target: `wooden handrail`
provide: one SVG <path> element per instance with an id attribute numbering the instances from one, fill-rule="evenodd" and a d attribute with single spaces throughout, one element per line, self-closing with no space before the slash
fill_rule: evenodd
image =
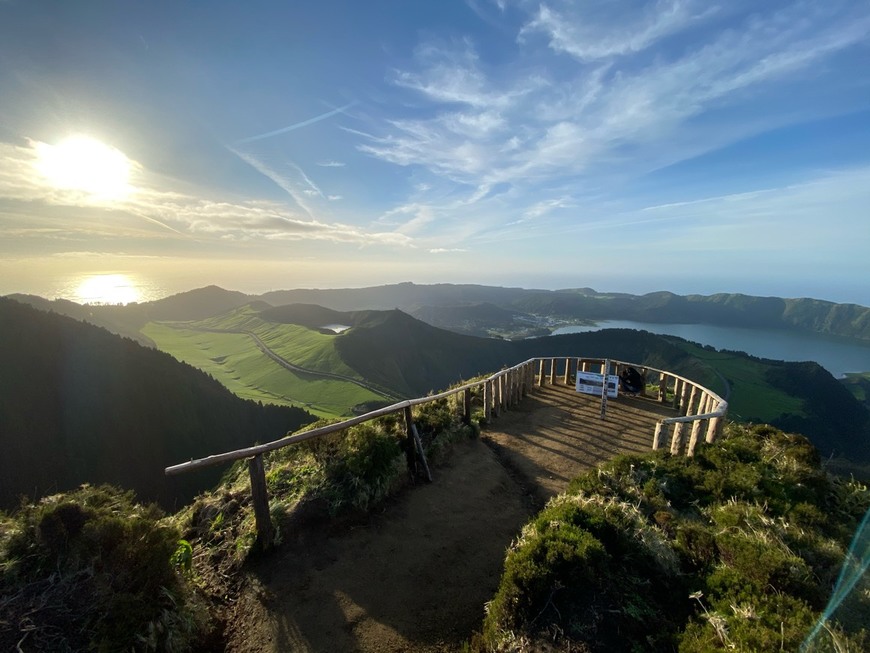
<path id="1" fill-rule="evenodd" d="M 564 361 L 565 368 L 560 380 L 569 385 L 572 366 L 575 371 L 587 371 L 590 365 L 617 370 L 627 366 L 641 368 L 644 380 L 649 372 L 659 373 L 659 400 L 666 403 L 669 383 L 673 380 L 673 406 L 688 413 L 683 416 L 663 419 L 657 422 L 651 447 L 658 450 L 670 424 L 675 424 L 670 446 L 671 453 L 678 454 L 682 451 L 682 426 L 692 422 L 691 436 L 685 455 L 693 455 L 703 420 L 708 423 L 705 439 L 710 443 L 715 437 L 729 405 L 718 395 L 700 384 L 668 371 L 613 359 L 566 357 L 535 357 L 486 377 L 436 394 L 406 400 L 336 423 L 287 436 L 267 443 L 195 459 L 164 468 L 167 475 L 176 475 L 204 467 L 245 459 L 249 460 L 248 464 L 259 544 L 262 549 L 271 548 L 274 537 L 274 531 L 269 514 L 263 454 L 291 445 L 332 434 L 371 420 L 398 412 L 403 411 L 409 438 L 413 438 L 415 428 L 411 420 L 411 407 L 461 394 L 463 398 L 462 421 L 470 422 L 471 390 L 483 387 L 484 414 L 487 419 L 513 407 L 537 385 L 542 387 L 547 379 L 552 386 L 557 382 L 557 362 Z M 690 414 L 696 399 L 698 414 Z M 606 402 L 602 401 L 602 419 L 605 415 Z M 549 374 L 544 374 L 549 363 Z M 535 383 L 536 365 L 538 379 Z"/>
<path id="2" fill-rule="evenodd" d="M 573 361 L 595 365 L 603 365 L 607 359 L 563 356 L 559 357 L 535 357 L 513 366 L 499 371 L 482 380 L 472 382 L 435 394 L 403 401 L 336 423 L 288 436 L 266 443 L 192 460 L 167 467 L 164 472 L 168 475 L 175 475 L 205 467 L 252 457 L 308 440 L 344 430 L 361 423 L 415 406 L 435 401 L 478 388 L 535 363 L 550 363 L 551 367 L 548 375 L 552 384 L 556 379 L 555 369 L 557 361 L 564 361 L 567 369 Z M 728 404 L 717 394 L 691 380 L 668 371 L 644 365 L 611 359 L 609 363 L 618 367 L 631 366 L 658 373 L 697 388 L 717 402 L 717 410 L 703 414 L 663 419 L 662 424 L 684 423 L 725 416 Z M 501 397 L 502 406 L 514 403 L 514 397 Z M 543 381 L 545 377 L 542 368 L 538 378 Z M 512 388 L 516 384 L 508 381 Z M 568 380 L 568 373 L 563 377 Z"/>

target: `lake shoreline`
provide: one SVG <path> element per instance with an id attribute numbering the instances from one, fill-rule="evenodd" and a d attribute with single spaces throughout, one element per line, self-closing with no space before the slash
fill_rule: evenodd
<path id="1" fill-rule="evenodd" d="M 861 374 L 870 371 L 870 343 L 837 336 L 786 329 L 764 329 L 696 324 L 678 324 L 638 322 L 627 320 L 604 320 L 591 325 L 581 325 L 565 326 L 554 329 L 550 335 L 559 335 L 590 332 L 605 329 L 629 329 L 646 331 L 660 335 L 674 336 L 721 350 L 744 352 L 755 357 L 793 362 L 810 361 L 816 362 L 829 371 L 835 378 L 842 379 L 848 374 Z"/>

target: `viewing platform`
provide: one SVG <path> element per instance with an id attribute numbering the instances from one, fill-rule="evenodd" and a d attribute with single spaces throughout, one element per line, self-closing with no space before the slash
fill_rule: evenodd
<path id="1" fill-rule="evenodd" d="M 662 420 L 678 416 L 677 410 L 652 398 L 622 395 L 608 400 L 605 418 L 600 417 L 600 397 L 578 393 L 573 386 L 561 384 L 546 384 L 538 388 L 512 409 L 493 419 L 482 429 L 482 435 L 505 460 L 533 485 L 535 493 L 543 500 L 565 490 L 570 480 L 579 474 L 619 454 L 644 453 L 650 451 L 656 424 Z"/>

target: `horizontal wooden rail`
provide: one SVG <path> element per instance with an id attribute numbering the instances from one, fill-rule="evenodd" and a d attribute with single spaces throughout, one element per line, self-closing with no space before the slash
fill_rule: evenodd
<path id="1" fill-rule="evenodd" d="M 367 421 L 398 412 L 411 407 L 432 402 L 461 393 L 466 396 L 465 391 L 480 387 L 528 364 L 528 361 L 496 373 L 483 380 L 468 383 L 437 394 L 403 401 L 336 423 L 288 436 L 263 444 L 192 460 L 165 468 L 166 475 L 175 475 L 205 467 L 252 457 L 311 439 L 320 437 L 343 430 Z"/>
<path id="2" fill-rule="evenodd" d="M 414 460 L 416 447 L 428 474 L 424 453 L 419 442 L 413 442 L 416 430 L 412 420 L 412 407 L 459 395 L 462 399 L 462 421 L 470 423 L 472 390 L 482 388 L 484 417 L 488 420 L 513 407 L 537 385 L 562 383 L 570 385 L 573 372 L 587 372 L 596 367 L 603 373 L 617 374 L 626 367 L 634 367 L 641 371 L 643 383 L 640 395 L 646 396 L 646 382 L 650 374 L 658 375 L 658 401 L 668 403 L 669 386 L 672 386 L 672 407 L 685 415 L 657 421 L 651 447 L 656 450 L 667 437 L 669 425 L 675 424 L 670 443 L 671 454 L 681 454 L 683 443 L 683 425 L 692 423 L 691 435 L 685 454 L 693 455 L 703 422 L 707 422 L 706 441 L 713 442 L 727 410 L 727 402 L 717 394 L 689 379 L 665 370 L 612 359 L 564 357 L 536 357 L 495 373 L 481 380 L 470 382 L 440 393 L 403 401 L 336 423 L 283 437 L 267 443 L 191 460 L 165 468 L 166 475 L 175 475 L 205 467 L 244 459 L 248 460 L 259 545 L 265 550 L 272 546 L 274 531 L 269 514 L 263 454 L 285 447 L 338 432 L 374 419 L 399 412 L 403 413 L 410 449 L 409 465 Z M 607 402 L 602 398 L 601 418 L 605 418 Z M 562 366 L 563 374 L 557 376 L 557 367 Z"/>

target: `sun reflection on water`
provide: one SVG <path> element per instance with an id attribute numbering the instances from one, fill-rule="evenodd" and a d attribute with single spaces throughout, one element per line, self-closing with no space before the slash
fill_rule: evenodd
<path id="1" fill-rule="evenodd" d="M 80 304 L 101 304 L 112 305 L 146 301 L 150 298 L 135 278 L 125 274 L 91 274 L 79 277 L 72 299 Z"/>

